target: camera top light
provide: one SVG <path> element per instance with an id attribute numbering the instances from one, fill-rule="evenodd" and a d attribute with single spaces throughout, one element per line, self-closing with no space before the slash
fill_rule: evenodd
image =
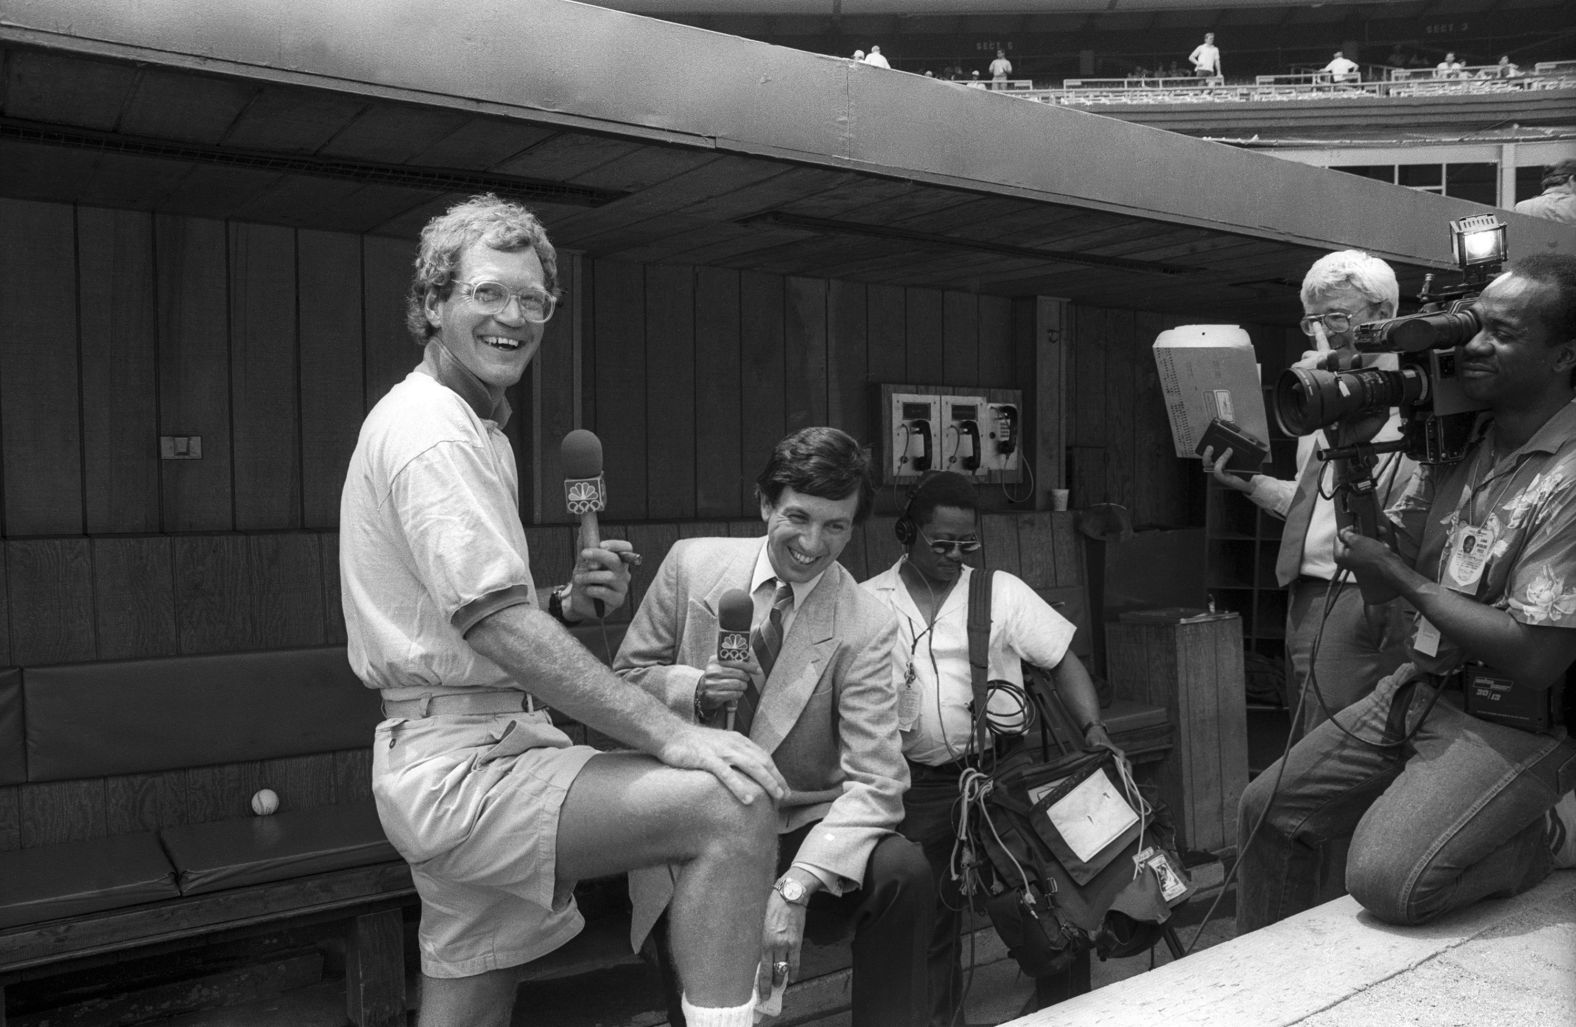
<path id="1" fill-rule="evenodd" d="M 1458 266 L 1464 271 L 1478 267 L 1499 265 L 1504 263 L 1507 253 L 1505 226 L 1494 214 L 1482 214 L 1468 217 L 1450 222 L 1453 252 Z"/>

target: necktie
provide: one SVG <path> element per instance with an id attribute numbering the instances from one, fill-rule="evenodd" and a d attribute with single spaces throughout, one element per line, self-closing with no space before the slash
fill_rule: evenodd
<path id="1" fill-rule="evenodd" d="M 786 615 L 792 609 L 794 598 L 792 585 L 779 581 L 773 597 L 773 603 L 764 621 L 752 630 L 751 647 L 761 668 L 763 682 L 768 679 L 783 642 L 783 626 Z M 759 690 L 753 680 L 748 684 L 736 710 L 734 726 L 739 732 L 748 734 L 760 697 Z"/>
<path id="2" fill-rule="evenodd" d="M 1284 522 L 1275 570 L 1278 584 L 1283 587 L 1289 586 L 1300 575 L 1305 539 L 1315 505 L 1317 489 L 1324 463 L 1312 455 L 1299 476 L 1297 489 Z"/>

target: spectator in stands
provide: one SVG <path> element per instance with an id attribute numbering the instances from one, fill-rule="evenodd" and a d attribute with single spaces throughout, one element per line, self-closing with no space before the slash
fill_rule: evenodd
<path id="1" fill-rule="evenodd" d="M 975 69 L 970 72 L 970 78 L 968 85 L 974 88 L 987 88 L 987 84 L 981 80 L 979 69 Z"/>
<path id="2" fill-rule="evenodd" d="M 1256 505 L 1285 522 L 1275 565 L 1276 582 L 1287 589 L 1285 641 L 1289 706 L 1302 711 L 1293 733 L 1299 737 L 1369 692 L 1374 683 L 1405 660 L 1410 613 L 1399 603 L 1369 608 L 1350 574 L 1340 574 L 1336 561 L 1337 527 L 1332 466 L 1316 458 L 1316 450 L 1336 444 L 1325 431 L 1298 439 L 1295 480 L 1284 480 L 1261 474 L 1242 476 L 1224 471 L 1229 455 L 1205 452 L 1204 468 L 1223 486 L 1243 493 Z M 1346 360 L 1354 355 L 1354 333 L 1358 324 L 1396 316 L 1400 286 L 1389 264 L 1363 251 L 1346 250 L 1324 255 L 1309 268 L 1301 285 L 1302 327 L 1311 344 L 1294 367 L 1321 367 L 1332 352 Z M 1381 503 L 1397 497 L 1417 466 L 1399 453 L 1386 454 L 1374 474 Z M 1394 410 L 1375 438 L 1387 442 L 1401 437 L 1400 418 Z M 1337 880 L 1329 897 L 1341 894 Z"/>
<path id="3" fill-rule="evenodd" d="M 1321 69 L 1321 73 L 1328 74 L 1332 83 L 1356 83 L 1360 81 L 1360 66 L 1355 62 L 1345 57 L 1343 51 L 1338 50 L 1334 54 L 1332 60 Z"/>
<path id="4" fill-rule="evenodd" d="M 890 68 L 890 65 L 886 57 L 882 55 L 880 45 L 872 45 L 869 54 L 864 58 L 864 62 L 869 65 L 882 68 Z"/>
<path id="5" fill-rule="evenodd" d="M 1434 68 L 1434 78 L 1439 79 L 1451 79 L 1463 77 L 1464 64 L 1458 60 L 1453 52 L 1447 52 L 1443 60 Z"/>
<path id="6" fill-rule="evenodd" d="M 998 49 L 996 53 L 996 57 L 990 64 L 988 69 L 992 77 L 992 88 L 999 90 L 1007 89 L 1007 80 L 1013 69 L 1011 62 L 1007 59 L 1004 50 Z"/>
<path id="7" fill-rule="evenodd" d="M 1502 79 L 1510 79 L 1520 76 L 1520 67 L 1512 62 L 1508 55 L 1502 55 L 1494 69 L 1485 71 L 1485 77 L 1490 77 Z"/>
<path id="8" fill-rule="evenodd" d="M 672 920 L 694 1024 L 752 1026 L 757 934 L 771 871 L 774 801 L 787 787 L 762 748 L 739 735 L 703 730 L 618 680 L 565 630 L 565 624 L 590 620 L 623 604 L 628 588 L 627 541 L 581 550 L 571 581 L 549 595 L 535 588 L 519 513 L 515 457 L 502 428 L 511 413 L 505 396 L 535 356 L 558 296 L 555 251 L 533 213 L 489 194 L 457 205 L 425 227 L 407 308 L 407 326 L 423 348 L 422 362 L 366 416 L 341 495 L 340 568 L 350 664 L 368 687 L 382 690 L 385 718 L 375 731 L 372 789 L 387 837 L 407 860 L 420 898 L 421 1024 L 506 1027 L 521 966 L 568 942 L 583 926 L 570 890 L 575 882 L 665 860 L 678 866 L 680 895 Z M 549 719 L 548 705 L 640 750 L 615 754 L 573 744 Z"/>
<path id="9" fill-rule="evenodd" d="M 855 440 L 835 428 L 815 427 L 795 431 L 777 444 L 756 482 L 766 537 L 682 539 L 671 548 L 633 619 L 614 665 L 627 681 L 663 700 L 685 719 L 747 735 L 769 751 L 793 789 L 781 804 L 777 884 L 762 883 L 766 930 L 753 944 L 765 967 L 787 964 L 789 977 L 797 974 L 804 933 L 853 925 L 852 1023 L 857 1027 L 910 1027 L 923 1021 L 926 996 L 924 969 L 934 901 L 930 872 L 920 848 L 896 833 L 909 776 L 902 756 L 892 658 L 897 628 L 892 614 L 861 588 L 837 560 L 874 500 L 868 460 Z M 732 590 L 744 590 L 755 604 L 754 654 L 722 664 L 718 657 L 718 610 Z M 675 892 L 666 867 L 631 874 L 635 938 L 642 937 Z"/>
<path id="10" fill-rule="evenodd" d="M 864 51 L 860 49 L 856 49 L 853 54 L 851 59 L 856 62 L 864 62 L 866 55 Z"/>
<path id="11" fill-rule="evenodd" d="M 1568 158 L 1545 166 L 1541 180 L 1543 191 L 1540 195 L 1517 203 L 1514 208 L 1515 212 L 1568 224 L 1576 224 L 1576 158 Z"/>
<path id="12" fill-rule="evenodd" d="M 1390 70 L 1389 77 L 1393 79 L 1405 78 L 1404 72 L 1409 66 L 1409 59 L 1407 54 L 1400 43 L 1396 43 L 1391 52 L 1385 60 L 1384 64 Z"/>
<path id="13" fill-rule="evenodd" d="M 1192 66 L 1196 78 L 1218 79 L 1222 77 L 1221 66 L 1221 54 L 1214 42 L 1215 37 L 1213 33 L 1206 33 L 1203 42 L 1193 49 L 1188 58 Z"/>
<path id="14" fill-rule="evenodd" d="M 965 554 L 979 551 L 978 501 L 972 481 L 955 472 L 931 472 L 914 485 L 895 531 L 906 551 L 896 564 L 862 584 L 896 615 L 899 643 L 895 659 L 902 672 L 898 705 L 904 752 L 912 784 L 905 798 L 901 833 L 922 846 L 937 884 L 936 923 L 928 948 L 932 1027 L 963 1023 L 956 1009 L 963 998 L 959 948 L 963 899 L 953 872 L 960 776 L 995 756 L 980 751 L 973 730 L 968 621 L 970 580 L 977 572 L 964 564 Z M 1101 720 L 1098 698 L 1086 669 L 1069 648 L 1075 628 L 1015 575 L 999 570 L 990 578 L 989 695 L 987 706 L 1002 735 L 1017 735 L 1024 726 L 1024 662 L 1049 670 L 1059 695 L 1082 730 L 1085 746 L 1115 749 Z"/>
<path id="15" fill-rule="evenodd" d="M 1466 712 L 1474 675 L 1490 660 L 1499 679 L 1531 714 L 1537 698 L 1576 661 L 1576 256 L 1544 254 L 1518 259 L 1472 302 L 1482 328 L 1456 351 L 1465 397 L 1488 405 L 1462 461 L 1422 466 L 1388 513 L 1397 549 L 1344 528 L 1340 560 L 1374 596 L 1399 596 L 1418 611 L 1408 662 L 1380 681 L 1373 693 L 1319 727 L 1248 784 L 1239 809 L 1238 931 L 1252 930 L 1298 912 L 1316 901 L 1316 869 L 1333 841 L 1351 839 L 1345 879 L 1351 894 L 1376 918 L 1394 924 L 1421 924 L 1487 897 L 1512 895 L 1537 885 L 1553 868 L 1576 867 L 1576 741 L 1566 728 L 1576 717 L 1569 703 L 1548 725 L 1512 726 L 1487 710 Z"/>

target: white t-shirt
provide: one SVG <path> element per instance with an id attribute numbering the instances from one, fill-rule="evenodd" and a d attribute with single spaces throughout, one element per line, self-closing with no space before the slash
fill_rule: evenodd
<path id="1" fill-rule="evenodd" d="M 969 581 L 974 571 L 967 566 L 943 602 L 933 624 L 927 626 L 899 574 L 901 562 L 861 584 L 895 612 L 899 628 L 897 659 L 900 683 L 910 668 L 920 695 L 918 715 L 911 723 L 901 724 L 904 755 L 914 762 L 938 766 L 973 751 L 972 692 L 967 633 Z M 1044 668 L 1055 668 L 1066 655 L 1076 629 L 1022 580 L 1002 570 L 993 576 L 988 678 L 1023 686 L 1022 661 Z M 1009 723 L 1022 713 L 1019 700 L 999 690 L 989 698 L 988 708 L 994 720 Z"/>

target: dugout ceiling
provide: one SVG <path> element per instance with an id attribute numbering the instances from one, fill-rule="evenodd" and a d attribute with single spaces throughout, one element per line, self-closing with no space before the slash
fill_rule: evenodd
<path id="1" fill-rule="evenodd" d="M 0 0 L 0 194 L 413 238 L 423 221 L 459 196 L 489 189 L 522 197 L 538 209 L 558 246 L 602 259 L 722 266 L 780 274 L 959 289 L 1004 296 L 1050 295 L 1101 306 L 1186 312 L 1199 318 L 1284 323 L 1295 310 L 1295 287 L 1308 263 L 1324 250 L 1358 245 L 1391 259 L 1410 293 L 1425 270 L 1447 268 L 1446 220 L 1485 209 L 1095 115 L 560 0 L 475 5 L 444 0 L 371 0 L 319 5 L 286 0 Z M 1576 230 L 1510 215 L 1514 252 L 1576 249 Z"/>

